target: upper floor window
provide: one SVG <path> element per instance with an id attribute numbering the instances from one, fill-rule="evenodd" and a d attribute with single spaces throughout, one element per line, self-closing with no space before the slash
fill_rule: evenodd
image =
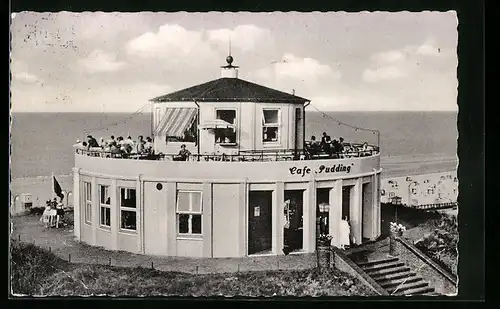
<path id="1" fill-rule="evenodd" d="M 280 128 L 280 109 L 264 109 L 263 112 L 263 142 L 266 143 L 275 143 L 279 142 Z"/>
<path id="2" fill-rule="evenodd" d="M 216 128 L 214 134 L 215 132 L 215 143 L 220 144 L 236 144 L 236 132 L 234 127 L 232 128 Z M 236 125 L 236 110 L 232 109 L 216 109 L 216 119 L 222 120 L 232 125 Z"/>

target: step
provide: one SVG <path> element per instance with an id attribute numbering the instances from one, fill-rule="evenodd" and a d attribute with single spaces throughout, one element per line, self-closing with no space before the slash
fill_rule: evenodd
<path id="1" fill-rule="evenodd" d="M 418 295 L 422 295 L 426 293 L 434 292 L 435 291 L 434 288 L 433 288 L 429 286 L 423 286 L 425 287 L 421 287 L 398 292 L 394 295 L 400 296 L 404 295 L 405 296 Z"/>
<path id="2" fill-rule="evenodd" d="M 400 260 L 396 257 L 391 257 L 393 258 L 388 258 L 384 259 L 374 260 L 366 262 L 360 263 L 357 265 L 360 267 L 370 266 L 382 263 L 387 263 L 396 261 Z"/>
<path id="3" fill-rule="evenodd" d="M 410 271 L 410 268 L 406 266 L 401 266 L 397 267 L 394 267 L 385 269 L 369 271 L 365 271 L 369 276 L 373 277 L 373 276 L 377 277 L 382 275 L 386 275 L 404 272 L 406 271 Z"/>
<path id="4" fill-rule="evenodd" d="M 426 296 L 441 296 L 441 294 L 434 291 L 430 292 L 429 292 L 422 294 L 419 295 Z"/>
<path id="5" fill-rule="evenodd" d="M 371 276 L 374 280 L 380 283 L 384 282 L 388 280 L 395 280 L 397 279 L 411 277 L 417 275 L 413 272 L 408 270 L 408 271 L 401 272 L 392 274 L 384 275 L 375 275 Z"/>
<path id="6" fill-rule="evenodd" d="M 409 290 L 425 287 L 429 287 L 428 283 L 422 280 L 419 280 L 415 282 L 407 282 L 403 284 L 394 286 L 388 289 L 386 289 L 390 294 L 394 293 L 396 290 L 396 294 L 402 292 Z"/>
<path id="7" fill-rule="evenodd" d="M 403 283 L 409 283 L 421 281 L 423 280 L 422 278 L 415 276 L 411 276 L 413 277 L 408 277 L 400 278 L 392 280 L 384 280 L 384 282 L 378 283 L 385 289 L 395 287 Z"/>
<path id="8" fill-rule="evenodd" d="M 395 262 L 381 263 L 370 266 L 366 266 L 360 267 L 366 272 L 371 271 L 380 270 L 384 269 L 397 267 L 404 266 L 404 263 L 400 261 L 393 261 Z"/>

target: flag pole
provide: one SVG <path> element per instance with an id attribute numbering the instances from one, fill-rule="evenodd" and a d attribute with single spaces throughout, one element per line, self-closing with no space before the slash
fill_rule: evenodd
<path id="1" fill-rule="evenodd" d="M 51 175 L 51 179 L 52 189 L 51 187 L 52 195 L 51 199 L 52 201 L 55 197 L 55 189 L 54 191 L 55 186 L 53 185 L 55 185 L 54 180 L 54 175 L 53 171 Z"/>

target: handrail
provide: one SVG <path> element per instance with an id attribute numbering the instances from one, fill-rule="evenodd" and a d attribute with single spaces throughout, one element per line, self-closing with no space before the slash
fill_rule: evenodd
<path id="1" fill-rule="evenodd" d="M 457 284 L 457 279 L 455 275 L 447 271 L 440 266 L 435 262 L 428 256 L 407 240 L 401 237 L 396 237 L 396 240 L 400 242 L 402 244 L 409 250 L 417 256 L 418 258 L 431 267 L 444 277 L 451 283 L 456 286 Z"/>

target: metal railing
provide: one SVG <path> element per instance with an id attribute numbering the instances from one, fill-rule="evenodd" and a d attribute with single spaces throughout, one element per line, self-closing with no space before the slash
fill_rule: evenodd
<path id="1" fill-rule="evenodd" d="M 192 154 L 187 157 L 182 157 L 176 154 L 140 154 L 117 152 L 111 152 L 98 149 L 78 149 L 74 150 L 77 154 L 95 157 L 123 159 L 150 160 L 165 161 L 214 161 L 237 162 L 251 162 L 282 161 L 309 160 L 332 159 L 343 159 L 374 156 L 379 153 L 378 147 L 372 146 L 367 150 L 362 150 L 362 144 L 350 144 L 355 150 L 340 152 L 328 151 L 330 152 L 320 151 L 313 151 L 309 148 L 302 149 L 270 150 L 250 150 L 240 151 L 235 154 L 214 153 L 196 154 Z"/>

